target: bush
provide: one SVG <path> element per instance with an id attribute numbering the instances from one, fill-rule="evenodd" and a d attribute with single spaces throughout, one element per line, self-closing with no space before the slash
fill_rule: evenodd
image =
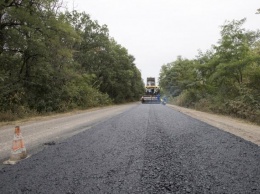
<path id="1" fill-rule="evenodd" d="M 180 106 L 186 107 L 190 107 L 194 108 L 196 103 L 200 100 L 200 98 L 199 93 L 194 90 L 184 90 L 180 95 L 175 98 L 174 99 L 175 103 Z"/>
<path id="2" fill-rule="evenodd" d="M 212 109 L 212 102 L 208 99 L 205 98 L 201 99 L 197 102 L 194 104 L 194 108 L 197 110 L 208 112 L 212 112 L 211 107 Z"/>
<path id="3" fill-rule="evenodd" d="M 260 110 L 253 106 L 251 106 L 241 101 L 240 101 L 231 100 L 226 103 L 226 108 L 225 112 L 229 114 L 230 115 L 244 119 L 246 119 L 253 122 L 260 123 Z"/>
<path id="4" fill-rule="evenodd" d="M 14 114 L 10 111 L 6 111 L 8 112 L 0 112 L 0 122 L 13 121 L 17 119 L 17 115 Z"/>
<path id="5" fill-rule="evenodd" d="M 30 109 L 23 106 L 19 106 L 18 108 L 18 105 L 14 111 L 8 110 L 9 111 L 4 111 L 0 112 L 0 122 L 14 121 L 20 119 L 26 118 L 26 117 L 38 115 L 37 111 L 31 110 Z"/>
<path id="6" fill-rule="evenodd" d="M 256 99 L 251 95 L 249 91 L 247 91 L 247 93 L 244 92 L 234 99 L 223 98 L 225 97 L 218 95 L 213 96 L 211 95 L 204 98 L 200 98 L 200 95 L 199 95 L 191 90 L 185 90 L 177 97 L 173 98 L 173 104 L 174 104 L 185 107 L 194 108 L 201 111 L 218 113 L 221 114 L 232 116 L 250 121 L 256 123 L 260 124 L 260 105 Z"/>

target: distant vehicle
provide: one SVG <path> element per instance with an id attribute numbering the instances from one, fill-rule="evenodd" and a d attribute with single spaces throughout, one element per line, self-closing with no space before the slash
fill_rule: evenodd
<path id="1" fill-rule="evenodd" d="M 149 77 L 148 76 L 147 81 L 145 88 L 145 94 L 141 97 L 141 101 L 144 105 L 145 103 L 149 104 L 160 104 L 161 102 L 160 95 L 160 91 L 159 87 L 155 85 L 155 78 L 153 77 Z"/>

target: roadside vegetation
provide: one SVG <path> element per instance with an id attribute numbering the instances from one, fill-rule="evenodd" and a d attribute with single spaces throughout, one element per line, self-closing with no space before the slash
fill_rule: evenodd
<path id="1" fill-rule="evenodd" d="M 186 107 L 194 108 L 199 110 L 228 115 L 245 119 L 260 124 L 260 31 L 250 31 L 243 28 L 246 18 L 238 21 L 228 21 L 222 26 L 220 31 L 221 37 L 217 45 L 213 45 L 212 48 L 203 53 L 200 51 L 195 59 L 186 59 L 180 56 L 174 61 L 162 66 L 159 80 L 162 91 L 171 98 L 172 103 Z"/>
<path id="2" fill-rule="evenodd" d="M 116 42 L 113 38 L 109 36 L 109 28 L 105 25 L 100 25 L 97 21 L 93 21 L 88 14 L 75 11 L 61 11 L 62 5 L 59 0 L 2 0 L 0 4 L 0 107 L 0 121 L 14 120 L 18 118 L 22 118 L 26 116 L 56 112 L 63 112 L 75 109 L 83 109 L 115 103 L 121 103 L 135 101 L 139 99 L 144 90 L 144 84 L 142 80 L 141 75 L 134 62 L 135 58 L 128 53 L 127 49 Z"/>

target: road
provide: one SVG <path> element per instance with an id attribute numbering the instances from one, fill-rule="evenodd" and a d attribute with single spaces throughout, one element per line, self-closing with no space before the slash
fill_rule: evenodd
<path id="1" fill-rule="evenodd" d="M 260 193 L 260 149 L 257 145 L 176 111 L 166 106 L 160 105 L 150 105 L 136 104 L 115 115 L 100 122 L 81 128 L 80 132 L 46 147 L 37 153 L 13 166 L 6 166 L 0 170 L 0 193 L 229 193 Z"/>
<path id="2" fill-rule="evenodd" d="M 136 103 L 129 104 L 118 106 L 111 106 L 100 108 L 91 109 L 86 111 L 81 111 L 65 114 L 56 115 L 48 117 L 43 117 L 31 119 L 29 122 L 25 121 L 19 121 L 14 123 L 10 125 L 5 125 L 0 128 L 0 162 L 8 158 L 10 154 L 10 149 L 12 144 L 12 140 L 15 126 L 17 125 L 21 126 L 22 134 L 26 143 L 26 149 L 31 153 L 36 153 L 45 148 L 44 144 L 48 144 L 54 142 L 58 142 L 69 137 L 81 132 L 96 124 L 112 117 L 119 114 L 132 107 L 136 106 Z"/>

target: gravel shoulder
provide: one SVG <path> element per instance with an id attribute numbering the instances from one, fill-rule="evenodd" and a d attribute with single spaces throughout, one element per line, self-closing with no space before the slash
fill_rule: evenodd
<path id="1" fill-rule="evenodd" d="M 171 107 L 175 110 L 185 114 L 199 120 L 218 128 L 225 131 L 240 137 L 244 139 L 260 146 L 260 126 L 245 122 L 245 121 L 239 119 L 235 119 L 227 116 L 213 114 L 190 109 L 168 104 L 167 106 Z"/>

